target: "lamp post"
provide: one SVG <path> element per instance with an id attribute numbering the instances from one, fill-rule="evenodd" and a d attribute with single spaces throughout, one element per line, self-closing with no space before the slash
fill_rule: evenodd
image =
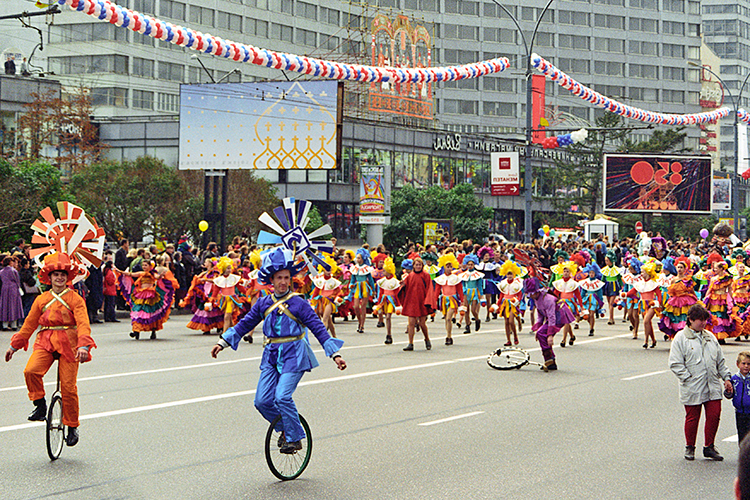
<path id="1" fill-rule="evenodd" d="M 554 0 L 548 0 L 537 20 L 529 41 L 527 42 L 524 32 L 516 18 L 508 9 L 496 0 L 492 0 L 510 17 L 518 29 L 524 46 L 526 59 L 526 135 L 524 185 L 525 189 L 524 234 L 524 241 L 529 243 L 533 240 L 532 195 L 532 179 L 531 150 L 533 126 L 532 109 L 532 78 L 533 70 L 530 57 L 532 53 L 533 46 L 537 32 L 544 15 Z"/>
<path id="2" fill-rule="evenodd" d="M 738 195 L 739 175 L 738 171 L 739 161 L 739 136 L 738 131 L 739 119 L 738 115 L 739 105 L 739 99 L 750 76 L 750 71 L 742 83 L 737 94 L 733 94 L 720 76 L 708 67 L 688 60 L 688 65 L 698 67 L 708 72 L 717 78 L 726 92 L 728 93 L 732 101 L 734 118 L 733 117 L 734 139 L 734 169 L 731 186 L 732 190 L 731 196 L 732 212 L 734 223 L 734 229 L 739 233 L 739 199 Z"/>

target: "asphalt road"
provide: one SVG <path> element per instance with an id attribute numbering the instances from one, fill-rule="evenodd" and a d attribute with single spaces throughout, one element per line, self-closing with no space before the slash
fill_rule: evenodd
<path id="1" fill-rule="evenodd" d="M 429 323 L 434 348 L 428 352 L 419 340 L 414 352 L 403 352 L 405 319 L 394 319 L 394 345 L 383 345 L 384 332 L 369 318 L 365 334 L 356 334 L 354 322 L 336 323 L 348 369 L 342 373 L 316 349 L 321 366 L 304 377 L 294 399 L 312 427 L 314 443 L 311 464 L 298 480 L 279 483 L 268 470 L 262 450 L 267 424 L 252 406 L 262 345 L 242 343 L 238 351 L 224 350 L 216 361 L 208 355 L 215 338 L 186 330 L 187 315 L 174 315 L 156 340 L 131 340 L 127 323 L 94 325 L 93 335 L 99 345 L 92 362 L 80 367 L 81 441 L 75 448 L 65 448 L 60 459 L 51 463 L 46 456 L 43 426 L 25 421 L 30 408 L 21 374 L 29 353 L 19 352 L 10 363 L 0 363 L 0 499 L 52 499 L 327 499 L 582 498 L 645 499 L 731 498 L 737 462 L 737 442 L 722 442 L 736 434 L 732 405 L 726 400 L 716 446 L 725 457 L 724 463 L 701 460 L 702 422 L 698 442 L 698 459 L 692 463 L 684 461 L 683 410 L 678 401 L 676 379 L 667 369 L 668 344 L 660 341 L 656 349 L 643 350 L 622 322 L 610 327 L 601 321 L 593 338 L 583 323 L 575 347 L 556 348 L 560 370 L 546 375 L 533 365 L 509 372 L 493 370 L 485 362 L 487 355 L 505 341 L 499 320 L 484 324 L 478 334 L 455 334 L 455 345 L 446 347 L 442 322 Z M 525 324 L 520 346 L 532 349 L 532 359 L 541 361 L 541 355 Z M 749 342 L 729 344 L 723 348 L 733 372 L 736 353 L 750 346 Z"/>

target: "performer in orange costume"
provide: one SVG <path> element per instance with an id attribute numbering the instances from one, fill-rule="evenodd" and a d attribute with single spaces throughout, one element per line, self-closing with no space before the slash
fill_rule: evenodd
<path id="1" fill-rule="evenodd" d="M 24 373 L 29 395 L 35 407 L 28 419 L 34 421 L 44 421 L 47 411 L 43 378 L 55 360 L 59 358 L 59 371 L 63 410 L 63 424 L 69 427 L 66 439 L 68 447 L 78 443 L 79 406 L 76 382 L 79 362 L 83 363 L 91 359 L 90 349 L 97 347 L 90 335 L 91 331 L 85 301 L 69 288 L 78 271 L 67 255 L 59 252 L 47 256 L 38 277 L 42 283 L 51 284 L 51 290 L 45 292 L 35 299 L 30 312 L 19 332 L 12 336 L 11 345 L 4 356 L 7 363 L 18 349 L 27 350 L 31 335 L 40 326 L 32 353 L 27 363 Z"/>

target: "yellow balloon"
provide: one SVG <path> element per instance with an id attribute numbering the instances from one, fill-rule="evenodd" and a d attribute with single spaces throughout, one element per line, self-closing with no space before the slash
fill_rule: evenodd
<path id="1" fill-rule="evenodd" d="M 543 229 L 544 232 L 547 233 L 549 232 L 549 226 L 545 224 L 542 229 Z"/>
<path id="2" fill-rule="evenodd" d="M 198 226 L 201 232 L 205 232 L 208 228 L 208 223 L 204 220 L 203 220 L 199 222 Z"/>

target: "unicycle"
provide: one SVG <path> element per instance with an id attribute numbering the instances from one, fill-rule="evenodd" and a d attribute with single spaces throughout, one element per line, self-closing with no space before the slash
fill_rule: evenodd
<path id="1" fill-rule="evenodd" d="M 274 476 L 283 481 L 292 480 L 300 476 L 309 463 L 312 451 L 312 437 L 309 425 L 303 417 L 299 415 L 300 422 L 307 438 L 301 439 L 302 449 L 289 454 L 281 453 L 280 448 L 285 442 L 282 431 L 275 431 L 276 425 L 280 426 L 281 416 L 278 416 L 270 425 L 267 432 L 265 442 L 265 454 L 267 463 Z"/>
<path id="2" fill-rule="evenodd" d="M 62 399 L 60 388 L 59 365 L 59 356 L 58 359 L 58 373 L 56 389 L 52 396 L 48 410 L 46 420 L 46 445 L 49 458 L 54 461 L 60 457 L 64 444 L 64 425 L 62 421 L 63 416 Z"/>
<path id="3" fill-rule="evenodd" d="M 530 364 L 540 366 L 545 372 L 549 369 L 543 364 L 530 360 L 530 353 L 520 348 L 514 347 L 504 347 L 492 352 L 489 356 L 487 360 L 488 365 L 493 368 L 499 370 L 504 370 L 519 369 L 526 365 Z"/>

